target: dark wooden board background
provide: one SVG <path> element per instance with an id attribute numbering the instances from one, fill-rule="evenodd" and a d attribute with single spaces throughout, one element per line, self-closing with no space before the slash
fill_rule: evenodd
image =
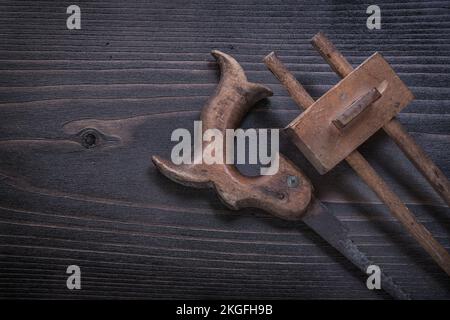
<path id="1" fill-rule="evenodd" d="M 169 136 L 176 127 L 192 128 L 202 106 L 216 87 L 219 73 L 210 51 L 218 49 L 233 55 L 244 67 L 250 80 L 266 84 L 274 90 L 274 97 L 259 103 L 245 120 L 242 127 L 283 127 L 300 112 L 286 92 L 260 61 L 274 49 L 316 99 L 339 80 L 309 44 L 309 39 L 319 30 L 324 31 L 355 66 L 375 51 L 381 52 L 416 95 L 415 101 L 402 112 L 399 119 L 449 177 L 450 169 L 450 3 L 446 1 L 376 1 L 382 10 L 382 30 L 370 31 L 366 28 L 366 8 L 370 3 L 363 1 L 252 1 L 130 1 L 8 1 L 0 0 L 0 298 L 341 298 L 386 299 L 385 293 L 366 290 L 364 276 L 321 239 L 302 224 L 277 220 L 258 210 L 230 211 L 223 206 L 212 191 L 188 189 L 172 183 L 157 173 L 149 160 L 152 154 L 168 156 L 173 145 Z M 368 188 L 343 164 L 331 173 L 320 177 L 293 147 L 283 140 L 282 150 L 311 177 L 317 194 L 350 230 L 356 243 L 415 298 L 450 299 L 450 280 L 402 229 Z M 385 134 L 380 132 L 361 148 L 362 152 L 445 247 L 450 249 L 450 212 Z M 66 288 L 66 267 L 72 263 L 82 267 L 82 290 L 72 292 Z M 78 3 L 82 13 L 82 30 L 66 30 L 66 7 Z M 85 128 L 97 129 L 101 136 L 99 146 L 87 150 L 80 144 L 77 134 Z M 254 168 L 243 167 L 244 172 L 251 173 Z"/>

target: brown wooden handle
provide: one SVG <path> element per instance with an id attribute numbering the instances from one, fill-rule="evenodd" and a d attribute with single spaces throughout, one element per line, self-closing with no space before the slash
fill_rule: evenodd
<path id="1" fill-rule="evenodd" d="M 256 177 L 243 176 L 232 164 L 191 164 L 175 165 L 170 161 L 154 156 L 152 159 L 159 171 L 172 180 L 181 184 L 193 187 L 206 188 L 214 188 L 224 203 L 229 207 L 236 210 L 247 207 L 254 207 L 262 209 L 281 218 L 289 220 L 298 220 L 303 216 L 310 202 L 312 194 L 312 185 L 300 169 L 280 154 L 278 168 L 275 174 Z M 211 53 L 218 60 L 221 70 L 221 80 L 215 92 L 210 98 L 202 110 L 201 116 L 203 131 L 210 129 L 219 130 L 225 138 L 226 130 L 238 127 L 244 116 L 256 102 L 273 94 L 269 88 L 255 83 L 248 82 L 243 70 L 236 60 L 230 56 L 216 50 Z M 205 150 L 210 142 L 204 142 L 203 149 Z M 227 151 L 225 146 L 223 150 L 225 160 Z"/>
<path id="2" fill-rule="evenodd" d="M 160 172 L 172 180 L 183 185 L 200 188 L 214 188 L 222 201 L 226 206 L 234 210 L 251 207 L 261 209 L 285 220 L 298 220 L 302 218 L 311 200 L 312 194 L 312 186 L 308 178 L 292 163 L 282 155 L 280 155 L 278 172 L 274 175 L 251 177 L 241 175 L 232 165 L 208 165 L 204 164 L 188 165 L 174 165 L 170 160 L 166 160 L 156 156 L 152 157 L 153 162 Z"/>
<path id="3" fill-rule="evenodd" d="M 434 163 L 424 151 L 416 142 L 401 124 L 398 120 L 394 118 L 383 127 L 384 131 L 389 135 L 408 158 L 427 180 L 430 184 L 446 203 L 450 207 L 450 182 L 444 174 Z M 312 38 L 311 43 L 338 75 L 343 78 L 353 71 L 353 67 L 328 39 L 323 33 L 319 32 Z"/>
<path id="4" fill-rule="evenodd" d="M 357 150 L 354 150 L 346 159 L 346 161 L 387 206 L 393 214 L 445 272 L 450 276 L 450 256 L 444 247 L 436 241 L 428 230 L 418 221 L 401 200 L 389 187 Z M 272 51 L 264 60 L 269 69 L 282 83 L 299 107 L 306 109 L 314 103 L 314 99 L 310 96 L 304 88 L 286 68 Z M 336 66 L 336 70 L 345 70 L 348 66 L 344 65 Z M 330 59 L 339 55 L 339 53 L 334 53 Z M 329 54 L 336 51 L 330 51 Z"/>
<path id="5" fill-rule="evenodd" d="M 370 105 L 381 97 L 381 93 L 375 88 L 373 88 L 367 92 L 367 93 L 360 97 L 356 100 L 349 106 L 348 106 L 346 110 L 336 117 L 332 122 L 339 130 L 343 130 L 349 126 L 353 121 L 357 119 L 360 114 L 365 110 L 370 107 Z"/>

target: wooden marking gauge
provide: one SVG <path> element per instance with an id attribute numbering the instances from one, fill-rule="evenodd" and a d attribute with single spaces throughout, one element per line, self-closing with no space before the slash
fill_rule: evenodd
<path id="1" fill-rule="evenodd" d="M 401 200 L 356 149 L 378 130 L 383 128 L 448 204 L 450 204 L 450 183 L 441 171 L 394 117 L 413 99 L 413 95 L 380 54 L 376 53 L 354 70 L 342 55 L 322 33 L 318 33 L 312 40 L 313 45 L 331 66 L 335 72 L 344 79 L 315 102 L 308 93 L 277 57 L 273 52 L 264 58 L 264 62 L 270 70 L 279 80 L 287 90 L 297 105 L 306 110 L 289 124 L 286 130 L 297 146 L 320 173 L 324 174 L 344 159 L 376 194 L 417 241 L 446 273 L 450 276 L 450 254 L 415 217 Z"/>

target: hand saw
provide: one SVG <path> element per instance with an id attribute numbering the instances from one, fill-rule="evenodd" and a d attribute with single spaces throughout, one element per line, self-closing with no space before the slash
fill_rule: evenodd
<path id="1" fill-rule="evenodd" d="M 347 228 L 313 195 L 313 188 L 309 180 L 302 171 L 280 153 L 279 158 L 279 171 L 273 175 L 253 177 L 244 176 L 231 164 L 208 164 L 200 163 L 176 165 L 170 161 L 156 156 L 152 157 L 154 164 L 165 176 L 178 183 L 188 186 L 200 188 L 211 188 L 215 189 L 223 203 L 232 209 L 236 210 L 247 207 L 254 207 L 262 209 L 278 217 L 288 220 L 301 220 L 305 223 L 361 270 L 365 273 L 368 266 L 374 264 L 358 248 L 350 239 Z M 215 92 L 202 109 L 201 116 L 204 132 L 208 129 L 216 129 L 221 131 L 236 128 L 250 108 L 258 101 L 272 95 L 272 91 L 268 88 L 259 84 L 248 82 L 243 69 L 235 59 L 225 53 L 215 50 L 211 53 L 218 61 L 221 71 L 221 79 Z M 382 288 L 393 297 L 397 299 L 409 299 L 409 295 L 402 290 L 389 276 L 382 272 L 381 277 Z M 204 142 L 206 147 L 209 142 Z"/>

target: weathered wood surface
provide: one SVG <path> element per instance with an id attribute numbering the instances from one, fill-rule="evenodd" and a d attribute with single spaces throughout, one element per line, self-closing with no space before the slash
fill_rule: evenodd
<path id="1" fill-rule="evenodd" d="M 375 51 L 380 51 L 417 97 L 398 117 L 446 175 L 450 177 L 450 64 L 450 4 L 446 1 L 378 2 L 382 9 L 382 31 L 368 31 L 365 25 L 367 3 L 360 2 L 307 1 L 303 2 L 241 1 L 222 2 L 209 0 L 204 2 L 78 1 L 82 11 L 82 31 L 66 30 L 66 3 L 47 1 L 0 1 L 0 297 L 87 298 L 103 297 L 140 298 L 386 298 L 385 294 L 367 291 L 365 278 L 348 262 L 302 224 L 282 221 L 257 210 L 230 211 L 223 206 L 212 191 L 190 189 L 177 185 L 158 174 L 150 162 L 151 154 L 170 155 L 172 130 L 181 127 L 192 128 L 201 108 L 217 85 L 218 69 L 209 52 L 216 49 L 232 54 L 243 66 L 250 81 L 264 83 L 274 91 L 274 97 L 259 103 L 244 122 L 244 127 L 283 127 L 298 115 L 298 108 L 260 60 L 273 49 L 316 99 L 339 80 L 335 74 L 309 44 L 309 39 L 319 30 L 324 31 L 355 67 Z M 356 243 L 416 298 L 450 299 L 450 280 L 390 215 L 373 194 L 344 163 L 325 176 L 319 176 L 293 146 L 283 141 L 283 152 L 309 175 L 319 196 L 350 229 Z M 446 249 L 450 249 L 450 211 L 385 134 L 381 132 L 359 149 Z M 71 264 L 80 265 L 82 272 L 82 291 L 66 290 L 66 267 Z M 102 134 L 99 146 L 87 150 L 75 135 L 85 128 L 97 129 Z M 243 167 L 245 173 L 256 173 L 255 167 Z"/>

